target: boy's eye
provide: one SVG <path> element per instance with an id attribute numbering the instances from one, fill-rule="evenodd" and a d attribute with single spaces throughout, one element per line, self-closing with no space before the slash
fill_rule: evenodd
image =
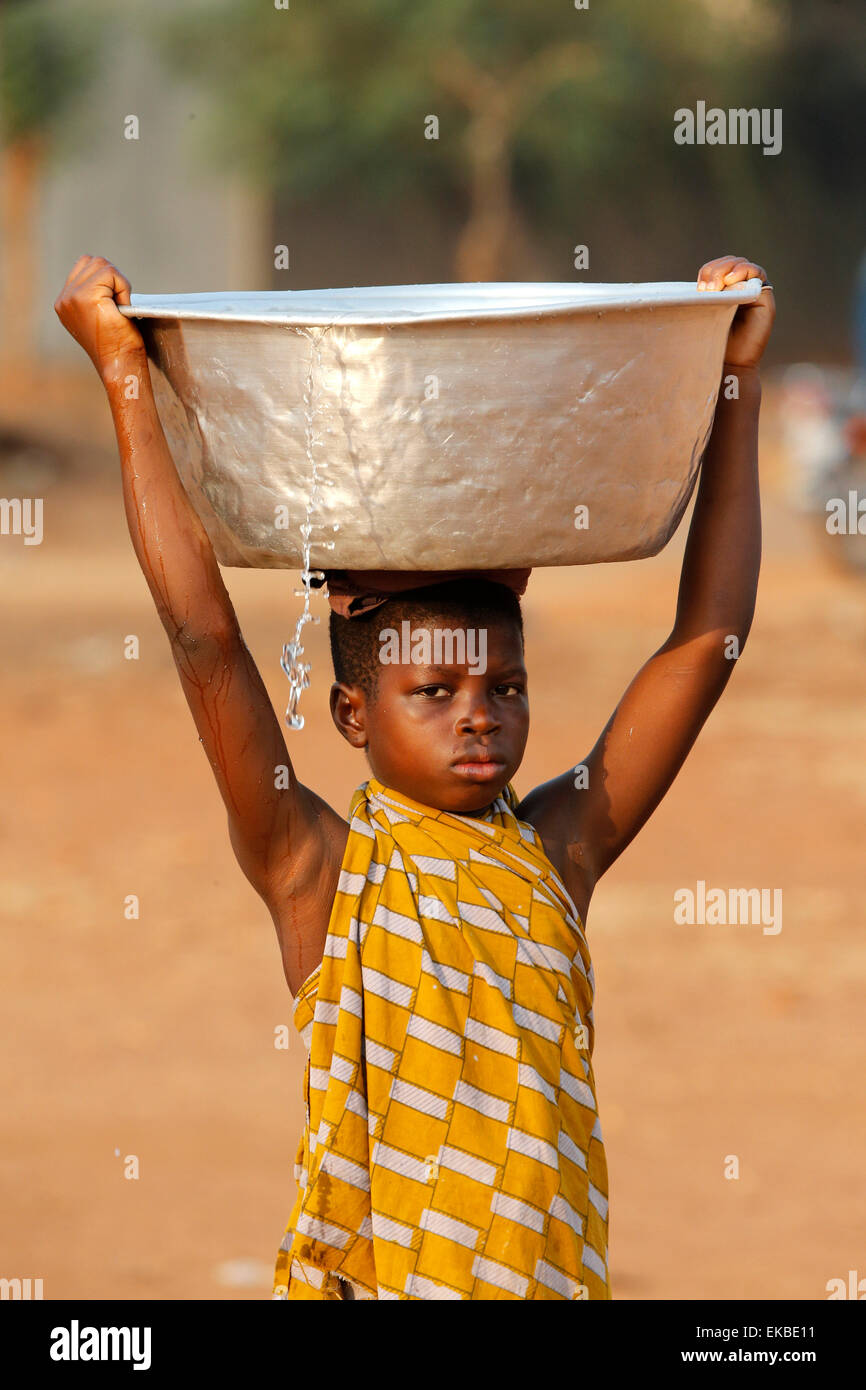
<path id="1" fill-rule="evenodd" d="M 451 689 L 445 684 L 436 684 L 417 688 L 414 693 L 427 698 L 440 699 L 451 695 Z M 521 695 L 524 687 L 519 683 L 505 682 L 494 687 L 494 693 L 501 696 Z"/>

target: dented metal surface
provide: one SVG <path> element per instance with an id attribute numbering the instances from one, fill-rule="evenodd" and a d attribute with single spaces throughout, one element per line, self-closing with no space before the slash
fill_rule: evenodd
<path id="1" fill-rule="evenodd" d="M 224 566 L 300 567 L 314 456 L 319 474 L 319 500 L 312 517 L 311 565 L 355 569 L 452 569 L 566 565 L 647 557 L 664 548 L 687 506 L 712 422 L 728 330 L 737 305 L 758 298 L 759 279 L 721 292 L 697 292 L 692 285 L 452 284 L 227 295 L 134 296 L 125 314 L 137 318 L 146 343 L 157 405 L 176 468 Z"/>

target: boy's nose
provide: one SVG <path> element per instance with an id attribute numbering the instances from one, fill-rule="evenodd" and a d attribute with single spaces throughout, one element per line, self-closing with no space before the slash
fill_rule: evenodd
<path id="1" fill-rule="evenodd" d="M 499 727 L 499 723 L 489 702 L 484 697 L 470 698 L 468 706 L 458 719 L 457 732 L 475 732 L 480 733 L 489 732 Z"/>

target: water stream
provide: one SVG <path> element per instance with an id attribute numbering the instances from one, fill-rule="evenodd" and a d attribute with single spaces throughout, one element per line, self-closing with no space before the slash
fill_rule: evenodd
<path id="1" fill-rule="evenodd" d="M 294 596 L 303 598 L 303 605 L 292 640 L 284 645 L 280 664 L 289 681 L 290 693 L 284 721 L 290 729 L 298 730 L 304 727 L 304 717 L 298 712 L 301 695 L 310 684 L 311 663 L 304 663 L 303 629 L 307 623 L 319 623 L 320 619 L 310 612 L 311 579 L 324 579 L 324 571 L 310 568 L 313 529 L 317 526 L 315 515 L 322 499 L 321 487 L 334 485 L 332 480 L 323 477 L 315 453 L 316 444 L 323 445 L 324 441 L 315 439 L 316 398 L 321 394 L 321 354 L 322 340 L 330 325 L 318 328 L 289 325 L 292 330 L 310 340 L 312 347 L 304 394 L 305 449 L 310 470 L 310 487 L 306 503 L 304 520 L 299 527 L 302 540 L 302 588 L 294 590 Z M 333 550 L 336 542 L 322 540 L 315 542 L 320 549 Z M 330 528 L 335 532 L 339 530 L 338 522 Z M 327 599 L 327 586 L 322 591 Z"/>

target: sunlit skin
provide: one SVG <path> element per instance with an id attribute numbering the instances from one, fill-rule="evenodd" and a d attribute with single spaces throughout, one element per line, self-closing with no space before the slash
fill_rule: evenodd
<path id="1" fill-rule="evenodd" d="M 406 663 L 382 664 L 375 692 L 369 697 L 359 686 L 336 683 L 331 687 L 331 710 L 336 726 L 353 747 L 365 750 L 372 773 L 380 782 L 413 800 L 443 810 L 466 814 L 481 813 L 497 798 L 521 765 L 529 729 L 527 675 L 518 627 L 505 621 L 487 626 L 487 665 L 483 675 L 472 671 L 469 664 L 429 665 Z M 456 628 L 453 619 L 443 618 L 413 623 L 417 629 Z"/>

